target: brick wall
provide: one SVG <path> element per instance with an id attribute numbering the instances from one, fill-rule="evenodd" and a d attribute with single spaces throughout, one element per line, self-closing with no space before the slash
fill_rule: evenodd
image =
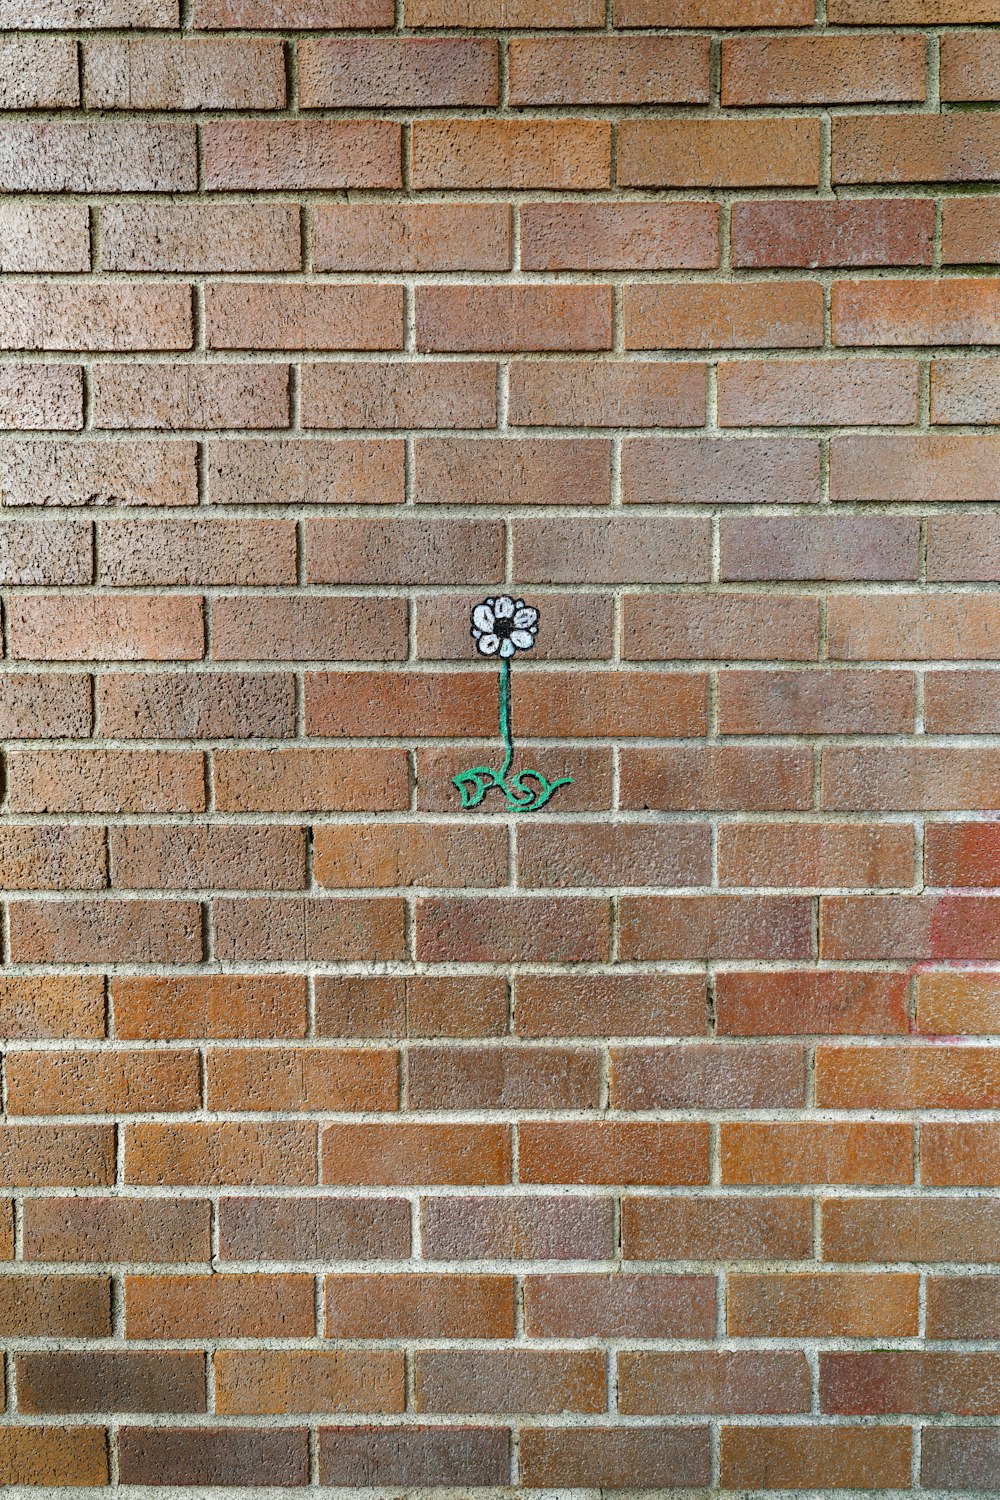
<path id="1" fill-rule="evenodd" d="M 4 762 L 0 1331 L 7 1351 L 0 1485 L 343 1489 L 398 1497 L 423 1487 L 724 1493 L 1000 1491 L 1000 921 L 1000 437 L 1000 199 L 1000 2 L 981 1 L 707 0 L 63 0 L 0 0 L 0 559 Z M 541 610 L 537 643 L 506 668 L 476 653 L 469 610 L 506 592 Z M 499 787 L 463 811 L 456 775 L 502 769 L 500 693 L 511 672 L 514 800 L 569 777 L 537 811 L 509 811 Z"/>

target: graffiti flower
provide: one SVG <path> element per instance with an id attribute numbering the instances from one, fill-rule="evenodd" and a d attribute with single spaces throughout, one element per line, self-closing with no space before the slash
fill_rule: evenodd
<path id="1" fill-rule="evenodd" d="M 478 652 L 485 656 L 513 657 L 518 650 L 529 650 L 534 646 L 538 628 L 539 610 L 525 604 L 525 600 L 502 595 L 494 598 L 488 598 L 473 608 L 471 634 L 476 642 Z"/>

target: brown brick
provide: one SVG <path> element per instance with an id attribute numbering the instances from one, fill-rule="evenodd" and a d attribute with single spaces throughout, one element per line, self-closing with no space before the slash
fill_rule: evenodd
<path id="1" fill-rule="evenodd" d="M 416 949 L 419 962 L 531 962 L 562 963 L 607 961 L 610 932 L 609 902 L 605 899 L 575 896 L 571 897 L 495 897 L 481 898 L 451 897 L 419 899 L 416 911 Z"/>
<path id="2" fill-rule="evenodd" d="M 913 518 L 901 516 L 839 514 L 821 519 L 802 516 L 726 516 L 722 522 L 720 571 L 725 580 L 849 579 L 915 579 L 918 575 L 918 526 Z"/>
<path id="3" fill-rule="evenodd" d="M 930 265 L 932 260 L 933 204 L 928 200 L 870 199 L 838 202 L 796 201 L 737 202 L 732 209 L 731 241 L 733 266 L 757 268 L 770 267 L 875 266 Z M 948 200 L 945 223 L 951 207 L 966 200 Z M 879 37 L 879 46 L 889 38 Z"/>
<path id="4" fill-rule="evenodd" d="M 18 1052 L 7 1057 L 8 1106 L 13 1115 L 166 1113 L 197 1109 L 201 1102 L 198 1055 L 194 1050 L 86 1051 L 78 1048 L 70 1051 Z"/>
<path id="5" fill-rule="evenodd" d="M 911 1126 L 902 1124 L 844 1123 L 825 1121 L 813 1124 L 785 1122 L 755 1123 L 724 1123 L 721 1129 L 722 1176 L 725 1182 L 749 1185 L 830 1182 L 885 1184 L 905 1184 L 913 1181 L 913 1147 Z"/>
<path id="6" fill-rule="evenodd" d="M 600 0 L 408 0 L 406 23 L 414 27 L 466 26 L 471 27 L 595 27 L 604 25 L 604 14 L 600 7 Z"/>
<path id="7" fill-rule="evenodd" d="M 995 438 L 984 435 L 957 435 L 938 433 L 925 436 L 837 436 L 831 442 L 831 499 L 835 501 L 873 501 L 905 499 L 909 502 L 965 500 L 992 500 L 1000 497 L 997 469 L 1000 445 Z"/>
<path id="8" fill-rule="evenodd" d="M 704 985 L 699 976 L 678 974 L 550 976 L 519 974 L 515 984 L 514 1018 L 516 1031 L 526 1036 L 627 1035 L 647 1036 L 704 1034 L 706 1027 L 706 1005 Z"/>
<path id="9" fill-rule="evenodd" d="M 709 39 L 705 37 L 614 37 L 516 39 L 509 44 L 510 102 L 515 105 L 606 104 L 680 104 L 709 102 Z"/>
<path id="10" fill-rule="evenodd" d="M 687 1185 L 705 1183 L 709 1180 L 708 1131 L 705 1124 L 632 1122 L 582 1122 L 562 1123 L 530 1121 L 519 1125 L 519 1178 L 523 1183 L 610 1185 Z"/>
<path id="11" fill-rule="evenodd" d="M 944 264 L 979 264 L 1000 262 L 1000 206 L 994 197 L 961 197 L 945 200 L 942 216 L 942 259 Z"/>
<path id="12" fill-rule="evenodd" d="M 522 825 L 518 829 L 518 884 L 530 887 L 615 886 L 695 886 L 711 884 L 711 839 L 709 826 L 679 825 L 661 827 L 638 824 L 619 825 L 593 824 L 562 825 L 558 824 Z"/>
<path id="13" fill-rule="evenodd" d="M 181 828 L 119 827 L 110 830 L 111 856 L 115 884 L 126 889 L 202 888 L 297 889 L 305 885 L 305 842 L 302 830 L 289 827 L 194 826 Z"/>
<path id="14" fill-rule="evenodd" d="M 93 976 L 41 976 L 29 978 L 8 977 L 0 981 L 0 1026 L 7 1040 L 102 1038 L 105 1033 L 104 980 Z M 77 843 L 76 858 L 87 844 L 96 849 L 103 841 L 101 829 L 72 829 L 85 837 Z M 57 834 L 59 843 L 71 830 L 57 826 L 36 831 Z M 62 852 L 74 858 L 74 839 L 65 838 L 67 849 Z M 36 867 L 34 851 L 30 850 L 31 866 L 44 869 L 44 856 Z M 12 889 L 5 870 L 3 885 Z M 72 885 L 81 885 L 73 874 Z"/>
<path id="15" fill-rule="evenodd" d="M 821 1405 L 824 1411 L 852 1415 L 872 1413 L 882 1415 L 900 1412 L 954 1413 L 960 1415 L 984 1415 L 996 1412 L 996 1354 L 991 1351 L 895 1350 L 858 1353 L 834 1352 L 821 1355 L 820 1376 Z"/>
<path id="16" fill-rule="evenodd" d="M 775 1427 L 722 1427 L 721 1484 L 736 1489 L 803 1487 L 849 1488 L 860 1485 L 905 1489 L 911 1483 L 911 1428 L 829 1427 L 800 1425 Z"/>
<path id="17" fill-rule="evenodd" d="M 937 886 L 982 888 L 1000 884 L 1000 864 L 997 860 L 998 848 L 997 836 L 1000 830 L 995 823 L 929 823 L 926 828 L 924 868 L 928 885 Z"/>
<path id="18" fill-rule="evenodd" d="M 398 1061 L 396 1052 L 386 1049 L 280 1048 L 212 1048 L 207 1055 L 206 1097 L 209 1110 L 266 1112 L 395 1111 L 398 1099 Z"/>
<path id="19" fill-rule="evenodd" d="M 21 350 L 183 350 L 192 347 L 191 295 L 189 287 L 170 285 L 115 286 L 20 282 L 16 288 L 0 295 L 0 347 Z"/>
<path id="20" fill-rule="evenodd" d="M 828 600 L 828 636 L 830 657 L 846 660 L 918 660 L 948 658 L 993 660 L 999 616 L 990 597 L 923 594 L 841 596 Z"/>
<path id="21" fill-rule="evenodd" d="M 81 203 L 27 203 L 14 199 L 0 205 L 0 268 L 5 272 L 61 272 L 86 271 L 90 269 L 90 246 L 89 217 L 86 205 Z"/>
<path id="22" fill-rule="evenodd" d="M 220 1257 L 238 1261 L 310 1261 L 406 1259 L 410 1249 L 410 1205 L 402 1198 L 313 1198 L 271 1197 L 223 1197 L 219 1203 Z"/>
<path id="23" fill-rule="evenodd" d="M 919 1277 L 914 1273 L 898 1274 L 811 1273 L 759 1274 L 737 1272 L 728 1278 L 727 1305 L 727 1332 L 738 1337 L 763 1338 L 901 1338 L 917 1334 Z"/>
<path id="24" fill-rule="evenodd" d="M 401 961 L 406 953 L 404 901 L 394 898 L 304 898 L 292 896 L 269 898 L 216 899 L 214 903 L 215 943 L 218 957 L 233 961 L 286 959 L 296 963 L 370 960 Z"/>
<path id="25" fill-rule="evenodd" d="M 534 1338 L 621 1337 L 698 1338 L 711 1339 L 715 1328 L 715 1281 L 708 1275 L 613 1274 L 570 1274 L 529 1275 L 524 1281 L 524 1311 L 526 1332 Z"/>
<path id="26" fill-rule="evenodd" d="M 215 752 L 217 806 L 224 811 L 306 812 L 320 810 L 358 811 L 393 808 L 402 810 L 407 804 L 407 760 L 403 751 L 383 750 L 290 748 L 282 750 L 234 749 Z"/>
<path id="27" fill-rule="evenodd" d="M 104 1428 L 17 1425 L 5 1427 L 0 1438 L 0 1482 L 6 1485 L 107 1485 L 109 1478 L 106 1434 Z"/>
<path id="28" fill-rule="evenodd" d="M 457 204 L 430 202 L 317 204 L 312 211 L 315 268 L 320 271 L 413 271 L 422 272 L 464 270 L 501 271 L 511 268 L 511 210 L 503 203 Z"/>
<path id="29" fill-rule="evenodd" d="M 198 812 L 205 808 L 204 763 L 201 753 L 193 751 L 70 750 L 12 752 L 7 759 L 9 799 L 12 810 L 39 812 L 95 811 L 108 812 Z"/>
<path id="30" fill-rule="evenodd" d="M 700 426 L 705 416 L 705 375 L 703 367 L 693 364 L 644 363 L 635 365 L 611 364 L 601 361 L 571 362 L 552 361 L 520 362 L 510 366 L 510 420 L 517 425 L 622 427 L 629 426 Z"/>
<path id="31" fill-rule="evenodd" d="M 555 1354 L 536 1350 L 506 1349 L 502 1350 L 452 1351 L 419 1351 L 414 1355 L 415 1407 L 418 1412 L 481 1412 L 512 1413 L 603 1412 L 606 1408 L 604 1351 L 592 1350 L 566 1350 Z"/>
<path id="32" fill-rule="evenodd" d="M 270 1122 L 142 1123 L 125 1127 L 125 1182 L 138 1185 L 217 1186 L 233 1187 L 262 1185 L 309 1186 L 317 1181 L 317 1126 L 304 1121 Z"/>
<path id="33" fill-rule="evenodd" d="M 767 596 L 721 592 L 702 596 L 625 595 L 623 603 L 624 657 L 634 660 L 709 659 L 752 660 L 816 660 L 819 648 L 819 618 L 818 599 L 805 597 Z"/>
<path id="34" fill-rule="evenodd" d="M 133 192 L 187 192 L 197 188 L 195 124 L 147 120 L 123 122 L 91 119 L 82 121 L 6 119 L 0 127 L 0 149 L 3 165 L 0 169 L 0 189 L 4 192 L 45 192 L 104 193 Z M 5 25 L 13 23 L 5 13 Z"/>
<path id="35" fill-rule="evenodd" d="M 486 188 L 583 190 L 610 187 L 611 131 L 609 123 L 595 120 L 511 119 L 417 120 L 412 127 L 412 152 L 411 187 L 421 190 Z"/>
<path id="36" fill-rule="evenodd" d="M 392 0 L 284 0 L 279 11 L 267 0 L 195 0 L 193 25 L 208 29 L 222 29 L 232 27 L 289 28 L 342 28 L 391 26 L 393 21 Z"/>
<path id="37" fill-rule="evenodd" d="M 642 810 L 722 810 L 737 811 L 803 810 L 812 805 L 812 757 L 806 749 L 716 746 L 705 746 L 664 749 L 623 749 L 620 753 L 621 775 L 621 804 L 624 808 Z"/>
<path id="38" fill-rule="evenodd" d="M 532 655 L 535 660 L 609 660 L 612 653 L 612 619 L 611 600 L 604 594 L 540 593 L 533 589 L 531 602 L 540 612 L 544 627 L 536 638 Z M 421 660 L 468 660 L 472 649 L 469 627 L 472 608 L 481 600 L 482 594 L 478 592 L 459 595 L 419 594 L 415 601 L 416 657 Z"/>
<path id="39" fill-rule="evenodd" d="M 1000 1324 L 1000 1306 L 998 1302 L 999 1281 L 993 1276 L 932 1275 L 927 1277 L 927 1336 L 936 1339 L 974 1339 L 995 1338 Z"/>
<path id="40" fill-rule="evenodd" d="M 101 208 L 102 237 L 101 252 L 103 269 L 114 271 L 232 272 L 249 271 L 272 272 L 298 270 L 301 264 L 299 213 L 295 205 L 258 200 L 253 205 L 200 203 L 195 207 L 179 203 L 109 203 Z"/>
<path id="41" fill-rule="evenodd" d="M 217 190 L 299 190 L 355 188 L 398 188 L 402 187 L 400 126 L 386 121 L 283 120 L 279 121 L 249 119 L 234 121 L 209 120 L 202 128 L 205 158 L 205 187 Z"/>
<path id="42" fill-rule="evenodd" d="M 167 1263 L 209 1261 L 211 1210 L 208 1200 L 155 1198 L 76 1196 L 27 1199 L 24 1205 L 24 1256 L 28 1261 L 69 1262 L 122 1262 Z"/>
<path id="43" fill-rule="evenodd" d="M 706 269 L 718 265 L 719 209 L 713 203 L 642 203 L 526 202 L 521 208 L 522 265 L 529 270 L 618 270 Z"/>
<path id="44" fill-rule="evenodd" d="M 843 973 L 832 971 L 803 970 L 789 973 L 730 972 L 717 975 L 715 996 L 717 1029 L 723 1035 L 856 1034 L 883 1035 L 908 1031 L 907 984 L 896 976 L 877 973 Z"/>
<path id="45" fill-rule="evenodd" d="M 392 108 L 417 108 L 433 106 L 495 106 L 498 101 L 497 44 L 492 40 L 449 37 L 445 39 L 394 39 L 369 37 L 348 39 L 304 38 L 299 47 L 299 96 L 302 107 Z"/>
<path id="46" fill-rule="evenodd" d="M 322 1484 L 361 1486 L 392 1484 L 441 1485 L 504 1485 L 510 1477 L 510 1438 L 507 1428 L 490 1427 L 398 1426 L 383 1424 L 367 1427 L 354 1424 L 342 1427 L 320 1428 L 320 1475 Z"/>
<path id="47" fill-rule="evenodd" d="M 515 572 L 525 582 L 554 583 L 666 583 L 707 581 L 710 573 L 710 535 L 707 522 L 700 519 L 649 519 L 630 516 L 622 519 L 592 518 L 514 520 L 513 525 Z"/>
<path id="48" fill-rule="evenodd" d="M 85 104 L 88 109 L 108 110 L 131 109 L 153 110 L 278 109 L 285 105 L 285 73 L 282 43 L 275 39 L 250 38 L 226 39 L 186 39 L 134 37 L 100 37 L 88 41 L 86 49 Z"/>
<path id="49" fill-rule="evenodd" d="M 832 1200 L 823 1203 L 823 1258 L 829 1261 L 875 1263 L 958 1261 L 973 1263 L 988 1263 L 994 1261 L 1000 1211 L 995 1200 L 936 1195 L 922 1198 L 888 1198 Z"/>
<path id="50" fill-rule="evenodd" d="M 47 442 L 42 440 L 0 444 L 3 473 L 0 483 L 0 504 L 13 506 L 140 505 L 194 505 L 197 501 L 196 444 L 184 441 L 165 443 L 143 440 L 116 442 Z"/>
<path id="51" fill-rule="evenodd" d="M 619 186 L 707 188 L 765 186 L 815 186 L 819 180 L 819 122 L 804 118 L 775 118 L 771 119 L 665 120 L 623 120 L 619 125 L 618 179 Z"/>
<path id="52" fill-rule="evenodd" d="M 928 528 L 927 578 L 932 581 L 992 581 L 1000 577 L 1000 530 L 994 517 L 988 514 L 934 516 Z"/>
<path id="53" fill-rule="evenodd" d="M 880 4 L 873 0 L 832 0 L 830 20 L 838 24 L 859 25 L 922 25 L 976 23 L 1000 20 L 1000 12 L 994 0 L 890 0 L 888 5 Z"/>
<path id="54" fill-rule="evenodd" d="M 378 350 L 403 348 L 403 289 L 386 286 L 348 286 L 218 283 L 207 286 L 205 307 L 207 344 L 212 349 L 349 349 Z"/>
<path id="55" fill-rule="evenodd" d="M 619 1356 L 619 1409 L 623 1414 L 768 1413 L 802 1412 L 809 1409 L 810 1372 L 802 1351 L 767 1352 L 742 1350 L 719 1352 L 675 1352 L 623 1351 Z"/>
<path id="56" fill-rule="evenodd" d="M 508 1007 L 506 985 L 502 978 L 485 975 L 413 976 L 388 978 L 367 976 L 319 977 L 315 980 L 316 1030 L 319 1035 L 350 1037 L 470 1037 L 502 1035 L 507 1031 Z"/>
<path id="57" fill-rule="evenodd" d="M 957 112 L 939 116 L 858 114 L 834 119 L 832 137 L 832 175 L 834 183 L 874 183 L 956 181 L 991 181 L 996 179 L 1000 153 L 988 116 L 979 113 Z"/>
<path id="58" fill-rule="evenodd" d="M 803 1197 L 741 1197 L 727 1196 L 640 1197 L 622 1199 L 622 1233 L 625 1260 L 712 1259 L 756 1262 L 762 1259 L 803 1260 L 812 1254 L 811 1201 Z"/>
<path id="59" fill-rule="evenodd" d="M 604 1260 L 611 1256 L 613 1242 L 612 1201 L 609 1197 L 531 1196 L 434 1196 L 421 1200 L 421 1240 L 423 1257 L 432 1260 Z"/>
<path id="60" fill-rule="evenodd" d="M 26 518 L 5 516 L 0 521 L 0 583 L 8 585 L 38 585 L 89 584 L 93 578 L 91 522 L 74 517 L 34 515 Z"/>
<path id="61" fill-rule="evenodd" d="M 881 101 L 922 101 L 925 96 L 925 47 L 920 36 L 883 34 L 878 36 L 727 37 L 722 46 L 721 104 L 725 105 L 851 104 Z"/>
<path id="62" fill-rule="evenodd" d="M 402 660 L 406 655 L 406 599 L 338 596 L 323 598 L 311 596 L 273 597 L 256 595 L 220 597 L 212 602 L 213 654 L 218 660 L 356 660 L 360 650 L 366 660 Z"/>
<path id="63" fill-rule="evenodd" d="M 460 351 L 546 351 L 610 349 L 612 344 L 612 300 L 610 288 L 598 286 L 419 286 L 416 293 L 416 338 L 418 350 L 433 352 Z"/>
<path id="64" fill-rule="evenodd" d="M 103 734 L 118 738 L 191 738 L 202 739 L 289 736 L 294 733 L 294 681 L 289 674 L 241 673 L 165 673 L 150 674 L 103 673 L 97 678 L 96 689 L 99 720 Z"/>
<path id="65" fill-rule="evenodd" d="M 934 360 L 931 372 L 931 411 L 933 421 L 941 423 L 1000 423 L 1000 361 L 971 359 L 967 360 Z"/>
<path id="66" fill-rule="evenodd" d="M 819 347 L 823 341 L 823 292 L 818 283 L 755 283 L 743 281 L 731 285 L 696 283 L 669 285 L 640 284 L 623 289 L 624 340 L 626 349 L 720 349 L 776 347 Z"/>
<path id="67" fill-rule="evenodd" d="M 679 1427 L 655 1428 L 578 1426 L 570 1428 L 521 1428 L 519 1442 L 519 1471 L 522 1483 L 530 1487 L 575 1485 L 582 1487 L 598 1485 L 610 1488 L 704 1486 L 710 1482 L 711 1464 L 708 1427 Z"/>
<path id="68" fill-rule="evenodd" d="M 333 1339 L 512 1338 L 514 1333 L 514 1278 L 495 1275 L 408 1274 L 337 1275 L 325 1277 L 326 1317 L 325 1337 Z"/>
<path id="69" fill-rule="evenodd" d="M 914 835 L 912 825 L 804 823 L 754 823 L 730 823 L 719 827 L 719 882 L 722 886 L 809 887 L 857 887 L 865 889 L 911 885 L 914 873 Z"/>
<path id="70" fill-rule="evenodd" d="M 488 733 L 495 711 L 495 686 L 492 676 L 480 671 L 453 673 L 414 672 L 402 673 L 341 671 L 334 673 L 310 673 L 305 680 L 306 733 L 319 736 L 468 736 Z"/>
<path id="71" fill-rule="evenodd" d="M 350 519 L 309 522 L 306 527 L 306 577 L 310 583 L 410 583 L 420 586 L 452 582 L 456 576 L 484 584 L 499 581 L 503 575 L 503 528 L 499 522 L 415 517 L 384 522 Z"/>
<path id="72" fill-rule="evenodd" d="M 832 288 L 832 325 L 834 342 L 839 345 L 898 345 L 984 344 L 1000 340 L 1000 284 L 992 279 L 977 280 L 952 278 L 937 280 L 838 281 Z"/>
<path id="73" fill-rule="evenodd" d="M 244 975 L 210 975 L 149 979 L 115 977 L 112 987 L 116 1036 L 136 1040 L 175 1039 L 189 1037 L 234 1037 L 304 1036 L 306 1028 L 306 981 L 289 976 Z M 256 827 L 250 831 L 256 839 L 261 833 Z M 153 830 L 142 830 L 148 840 Z"/>
<path id="74" fill-rule="evenodd" d="M 192 1352 L 82 1351 L 69 1352 L 21 1353 L 15 1359 L 19 1410 L 33 1414 L 52 1412 L 79 1413 L 105 1411 L 132 1412 L 197 1412 L 206 1410 L 204 1354 Z"/>
<path id="75" fill-rule="evenodd" d="M 0 1129 L 0 1186 L 56 1187 L 106 1186 L 115 1180 L 115 1158 L 114 1127 L 107 1126 L 49 1125 L 34 1123 L 30 1125 L 8 1125 Z"/>
<path id="76" fill-rule="evenodd" d="M 597 1107 L 600 1093 L 600 1058 L 596 1049 L 547 1046 L 535 1047 L 520 1043 L 486 1048 L 447 1046 L 411 1048 L 407 1060 L 407 1108 L 416 1110 L 487 1109 L 581 1109 Z"/>
<path id="77" fill-rule="evenodd" d="M 303 440 L 294 438 L 262 441 L 254 439 L 211 442 L 207 446 L 207 483 L 211 504 L 327 504 L 348 501 L 353 504 L 401 504 L 404 498 L 404 447 L 400 440 Z M 255 608 L 272 601 L 254 600 Z M 357 363 L 352 367 L 357 375 L 363 367 Z"/>
<path id="78" fill-rule="evenodd" d="M 506 845 L 500 830 L 400 824 L 376 826 L 360 824 L 336 824 L 315 828 L 313 853 L 315 878 L 321 886 L 366 888 L 414 885 L 435 887 L 503 885 L 507 875 Z"/>
<path id="79" fill-rule="evenodd" d="M 81 738 L 91 733 L 92 719 L 88 676 L 83 673 L 20 673 L 6 675 L 3 699 L 0 703 L 0 731 L 12 739 L 28 739 L 58 737 Z"/>
<path id="80" fill-rule="evenodd" d="M 282 428 L 288 425 L 288 368 L 283 365 L 226 365 L 104 364 L 94 367 L 92 374 L 95 426 L 110 428 L 177 430 L 195 428 Z"/>
<path id="81" fill-rule="evenodd" d="M 403 1352 L 380 1349 L 343 1349 L 330 1351 L 276 1350 L 220 1351 L 215 1358 L 218 1411 L 235 1415 L 282 1414 L 289 1412 L 400 1412 L 405 1404 Z"/>
<path id="82" fill-rule="evenodd" d="M 414 499 L 419 503 L 502 505 L 609 505 L 611 497 L 611 446 L 607 440 L 530 438 L 475 441 L 431 437 L 415 439 Z M 545 369 L 556 368 L 547 362 Z"/>
<path id="83" fill-rule="evenodd" d="M 615 0 L 614 21 L 617 26 L 723 27 L 792 26 L 812 26 L 815 11 L 810 8 L 809 0 Z"/>
<path id="84" fill-rule="evenodd" d="M 615 1109 L 640 1110 L 687 1108 L 799 1108 L 805 1103 L 805 1054 L 801 1046 L 769 1043 L 731 1043 L 714 1041 L 662 1046 L 613 1046 L 610 1050 L 610 1101 Z"/>
<path id="85" fill-rule="evenodd" d="M 144 1427 L 130 1424 L 122 1429 L 119 1440 L 120 1472 L 123 1484 L 234 1485 L 268 1485 L 295 1486 L 307 1484 L 309 1469 L 307 1430 L 283 1427 L 279 1429 Z"/>
<path id="86" fill-rule="evenodd" d="M 410 427 L 473 428 L 493 427 L 496 420 L 496 368 L 484 362 L 412 363 L 386 362 L 305 364 L 302 374 L 303 422 L 309 428 L 397 429 Z"/>
<path id="87" fill-rule="evenodd" d="M 919 974 L 916 981 L 918 1030 L 925 1033 L 946 1035 L 963 1034 L 993 1034 L 997 1030 L 996 1019 L 1000 1002 L 1000 988 L 992 974 L 964 973 L 960 971 L 947 971 L 939 973 L 930 972 Z"/>
<path id="88" fill-rule="evenodd" d="M 0 106 L 5 110 L 45 109 L 79 105 L 80 97 L 76 41 L 66 38 L 36 36 L 23 38 L 5 37 L 0 43 Z"/>
<path id="89" fill-rule="evenodd" d="M 994 1186 L 1000 1184 L 1000 1135 L 995 1124 L 979 1122 L 971 1124 L 928 1122 L 921 1132 L 921 1180 L 929 1186 L 957 1186 L 961 1187 Z"/>
<path id="90" fill-rule="evenodd" d="M 282 520 L 250 521 L 209 520 L 128 520 L 99 522 L 100 556 L 97 583 L 107 586 L 188 586 L 294 584 L 296 573 L 296 543 L 294 522 Z"/>
<path id="91" fill-rule="evenodd" d="M 201 914 L 196 902 L 114 900 L 22 901 L 10 903 L 10 956 L 15 962 L 98 963 L 116 962 L 157 963 L 199 962 L 202 956 Z"/>
<path id="92" fill-rule="evenodd" d="M 512 689 L 512 709 L 515 734 L 527 733 L 542 738 L 590 735 L 596 737 L 671 737 L 704 734 L 707 723 L 706 678 L 694 670 L 677 673 L 634 671 L 630 673 L 593 671 L 586 673 L 533 672 L 519 676 Z"/>
<path id="93" fill-rule="evenodd" d="M 751 503 L 766 499 L 767 504 L 811 502 L 820 499 L 820 446 L 814 441 L 798 439 L 742 438 L 656 438 L 625 438 L 622 447 L 622 491 L 625 504 L 708 504 Z M 642 363 L 636 369 L 645 370 L 650 367 Z M 684 364 L 681 369 L 699 368 Z"/>
<path id="94" fill-rule="evenodd" d="M 5 364 L 0 369 L 0 427 L 7 429 L 73 431 L 83 427 L 83 392 L 81 367 L 69 365 L 19 365 Z"/>
<path id="95" fill-rule="evenodd" d="M 1000 1455 L 1000 1437 L 994 1423 L 987 1426 L 963 1426 L 935 1428 L 928 1425 L 924 1430 L 921 1453 L 921 1482 L 927 1486 L 954 1486 L 986 1492 L 994 1482 Z"/>
<path id="96" fill-rule="evenodd" d="M 845 669 L 832 674 L 828 671 L 724 671 L 719 674 L 719 732 L 723 734 L 886 734 L 914 732 L 915 682 L 912 673 Z"/>
<path id="97" fill-rule="evenodd" d="M 109 1337 L 112 1331 L 109 1277 L 56 1275 L 17 1275 L 0 1277 L 0 1316 L 8 1336 L 54 1338 Z"/>
<path id="98" fill-rule="evenodd" d="M 974 37 L 961 33 L 950 33 L 942 38 L 941 59 L 941 97 L 945 100 L 976 101 L 994 102 L 998 96 L 997 71 L 1000 62 L 999 39 L 995 32 L 983 31 Z"/>
<path id="99" fill-rule="evenodd" d="M 509 1127 L 494 1125 L 408 1123 L 333 1124 L 322 1131 L 322 1179 L 325 1183 L 361 1185 L 419 1185 L 424 1184 L 477 1185 L 510 1181 L 511 1155 Z"/>
<path id="100" fill-rule="evenodd" d="M 722 427 L 749 425 L 799 426 L 872 422 L 901 425 L 917 421 L 917 365 L 902 359 L 856 359 L 846 363 L 827 360 L 751 361 L 723 364 L 719 371 L 719 422 Z"/>
<path id="101" fill-rule="evenodd" d="M 823 957 L 928 960 L 992 961 L 1000 952 L 998 945 L 996 898 L 991 896 L 947 895 L 828 897 L 822 898 L 820 951 Z"/>
<path id="102" fill-rule="evenodd" d="M 296 1338 L 314 1336 L 316 1328 L 314 1277 L 308 1275 L 230 1274 L 203 1275 L 125 1275 L 125 1336 L 130 1339 Z"/>
<path id="103" fill-rule="evenodd" d="M 972 811 L 991 807 L 998 761 L 993 749 L 967 749 L 947 746 L 909 747 L 885 747 L 875 754 L 862 748 L 839 747 L 823 751 L 822 800 L 824 808 L 842 810 L 891 809 L 948 810 Z"/>

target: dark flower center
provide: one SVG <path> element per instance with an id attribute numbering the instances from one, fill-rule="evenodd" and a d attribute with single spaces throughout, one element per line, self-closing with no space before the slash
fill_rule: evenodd
<path id="1" fill-rule="evenodd" d="M 495 618 L 494 631 L 495 635 L 501 640 L 509 639 L 515 629 L 514 616 L 502 618 Z"/>

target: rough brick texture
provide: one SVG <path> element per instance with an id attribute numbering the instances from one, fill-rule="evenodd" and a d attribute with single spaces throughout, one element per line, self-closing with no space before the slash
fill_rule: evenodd
<path id="1" fill-rule="evenodd" d="M 197 1495 L 680 1497 L 1000 1496 L 1000 0 L 0 0 L 0 1492 Z M 540 810 L 510 808 L 495 790 L 467 809 L 452 778 L 501 766 L 500 673 L 469 635 L 472 607 L 507 592 L 540 610 L 539 637 L 510 668 L 511 776 L 522 789 L 565 778 Z"/>

